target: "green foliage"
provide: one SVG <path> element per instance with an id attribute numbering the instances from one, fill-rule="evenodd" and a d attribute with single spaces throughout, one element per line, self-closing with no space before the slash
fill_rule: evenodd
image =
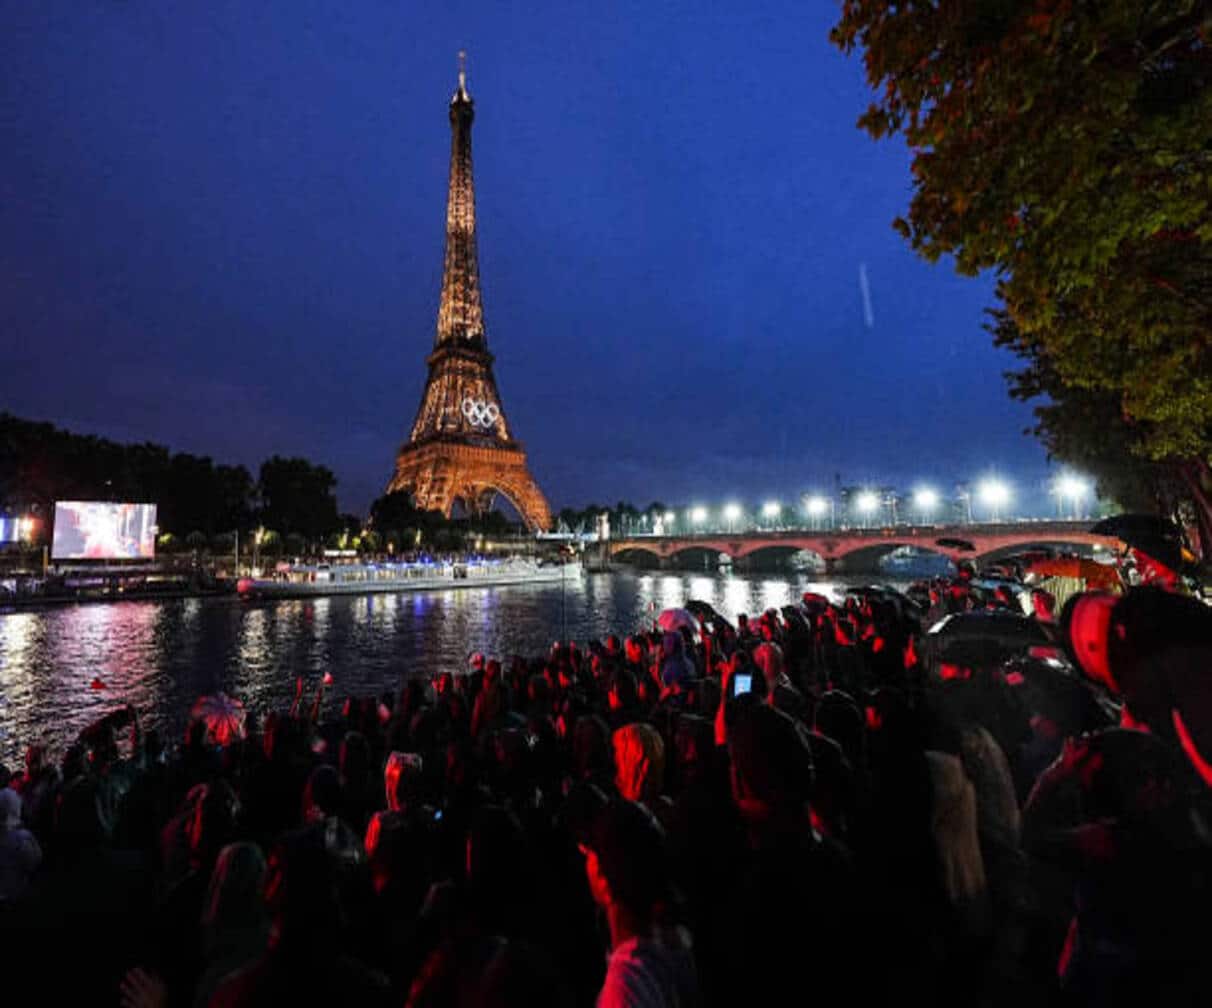
<path id="1" fill-rule="evenodd" d="M 1044 444 L 1050 455 L 1065 460 L 1097 479 L 1099 497 L 1115 501 L 1123 510 L 1135 512 L 1171 511 L 1182 490 L 1169 466 L 1140 456 L 1138 443 L 1141 427 L 1124 420 L 1117 397 L 1111 392 L 1068 386 L 1062 381 L 1041 348 L 1026 341 L 1005 309 L 991 311 L 988 327 L 996 345 L 1010 349 L 1028 362 L 1024 369 L 1009 375 L 1011 396 L 1025 401 L 1043 399 L 1035 410 L 1037 422 L 1032 431 Z"/>
<path id="2" fill-rule="evenodd" d="M 1056 454 L 1075 460 L 1112 446 L 1145 460 L 1206 471 L 1212 444 L 1212 13 L 1200 0 L 952 0 L 938 4 L 845 0 L 832 40 L 846 52 L 862 47 L 868 79 L 878 97 L 859 121 L 876 138 L 902 133 L 912 150 L 913 193 L 907 215 L 895 227 L 930 261 L 950 255 L 961 274 L 994 269 L 1006 320 L 1000 341 L 1030 362 L 1016 380 L 1015 395 L 1051 397 L 1037 412 L 1044 440 Z"/>
<path id="3" fill-rule="evenodd" d="M 442 552 L 455 552 L 472 548 L 476 539 L 481 536 L 502 538 L 524 532 L 520 525 L 513 523 L 500 511 L 491 510 L 483 514 L 459 519 L 446 519 L 440 511 L 427 511 L 416 508 L 409 493 L 397 491 L 375 499 L 370 510 L 371 533 L 362 537 L 363 549 L 386 550 L 388 542 L 392 544 L 396 553 L 421 549 Z"/>
<path id="4" fill-rule="evenodd" d="M 312 464 L 303 458 L 284 458 L 275 455 L 261 465 L 258 486 L 259 495 L 262 503 L 261 516 L 263 522 L 287 533 L 298 533 L 309 539 L 320 539 L 340 526 L 335 493 L 336 477 L 327 467 Z"/>
<path id="5" fill-rule="evenodd" d="M 377 498 L 372 504 L 370 510 L 370 522 L 375 528 L 393 531 L 420 527 L 424 524 L 434 525 L 441 517 L 438 512 L 424 512 L 416 508 L 410 495 L 402 491 L 396 491 Z"/>
<path id="6" fill-rule="evenodd" d="M 262 529 L 260 541 L 258 548 L 260 552 L 263 556 L 280 556 L 283 551 L 283 538 L 279 532 L 269 529 Z"/>

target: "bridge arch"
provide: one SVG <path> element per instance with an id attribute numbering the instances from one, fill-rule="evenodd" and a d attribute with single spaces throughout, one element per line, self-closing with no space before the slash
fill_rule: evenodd
<path id="1" fill-rule="evenodd" d="M 827 560 L 820 543 L 810 543 L 780 542 L 762 544 L 738 553 L 735 559 L 744 569 L 766 570 L 775 569 L 792 569 L 794 557 L 802 556 L 806 562 L 823 571 L 827 568 Z"/>
<path id="2" fill-rule="evenodd" d="M 623 549 L 611 551 L 611 558 L 618 563 L 644 569 L 660 569 L 663 559 L 660 553 L 655 550 L 642 546 L 627 544 Z"/>
<path id="3" fill-rule="evenodd" d="M 1035 549 L 1045 549 L 1061 553 L 1065 552 L 1076 553 L 1087 556 L 1092 555 L 1096 547 L 1115 549 L 1120 545 L 1117 540 L 1102 536 L 1074 534 L 1072 535 L 1042 535 L 1034 537 L 1027 535 L 1020 537 L 1006 537 L 1007 541 L 993 542 L 983 546 L 974 556 L 980 560 L 995 560 L 999 558 Z"/>
<path id="4" fill-rule="evenodd" d="M 447 517 L 453 514 L 456 503 L 461 504 L 464 512 L 470 515 L 487 513 L 492 507 L 496 495 L 504 499 L 523 524 L 529 529 L 541 528 L 541 518 L 535 514 L 532 506 L 528 508 L 529 502 L 523 488 L 514 485 L 504 480 L 492 480 L 467 484 L 452 495 Z"/>
<path id="5" fill-rule="evenodd" d="M 714 543 L 691 543 L 671 549 L 667 555 L 668 565 L 674 568 L 692 570 L 714 570 L 721 564 L 721 557 L 726 557 L 729 562 L 734 558 L 729 550 L 721 548 L 722 544 Z"/>
<path id="6" fill-rule="evenodd" d="M 843 544 L 839 550 L 838 557 L 845 569 L 857 572 L 871 572 L 879 570 L 880 561 L 900 549 L 907 547 L 919 552 L 945 558 L 954 564 L 958 557 L 956 551 L 942 547 L 930 541 L 921 541 L 916 538 L 889 538 L 869 542 L 853 541 Z"/>

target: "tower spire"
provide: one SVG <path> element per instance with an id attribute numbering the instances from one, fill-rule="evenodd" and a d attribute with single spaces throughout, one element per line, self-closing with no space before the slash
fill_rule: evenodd
<path id="1" fill-rule="evenodd" d="M 458 88 L 451 100 L 449 117 L 452 131 L 452 140 L 447 209 L 445 260 L 435 342 L 435 346 L 454 345 L 482 348 L 486 347 L 478 265 L 471 145 L 471 128 L 474 117 L 474 104 L 466 88 L 465 52 L 459 51 Z"/>

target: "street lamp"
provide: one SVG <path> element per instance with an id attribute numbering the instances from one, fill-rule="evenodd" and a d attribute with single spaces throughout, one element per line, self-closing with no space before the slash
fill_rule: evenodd
<path id="1" fill-rule="evenodd" d="M 706 507 L 698 506 L 691 509 L 689 514 L 691 521 L 694 526 L 700 526 L 706 521 L 707 515 Z"/>
<path id="2" fill-rule="evenodd" d="M 965 524 L 970 525 L 973 523 L 972 507 L 972 493 L 966 484 L 957 486 L 956 493 L 956 498 L 963 506 L 963 517 Z"/>
<path id="3" fill-rule="evenodd" d="M 821 519 L 829 508 L 829 501 L 823 497 L 818 495 L 809 497 L 806 502 L 806 509 L 809 516 L 813 521 L 813 527 L 817 528 Z"/>
<path id="4" fill-rule="evenodd" d="M 781 505 L 775 501 L 771 501 L 764 504 L 762 511 L 763 516 L 772 526 L 776 525 L 781 511 Z"/>
<path id="5" fill-rule="evenodd" d="M 1008 504 L 1011 495 L 1009 486 L 1001 480 L 994 478 L 984 479 L 978 486 L 977 491 L 982 503 L 991 511 L 991 520 L 995 522 L 999 521 L 1001 516 L 1001 509 Z"/>
<path id="6" fill-rule="evenodd" d="M 1088 494 L 1090 489 L 1089 484 L 1083 479 L 1071 473 L 1066 473 L 1057 478 L 1053 488 L 1058 498 L 1058 511 L 1062 512 L 1063 518 L 1063 504 L 1066 500 L 1071 502 L 1073 507 L 1073 518 L 1079 518 L 1081 504 Z"/>
<path id="7" fill-rule="evenodd" d="M 855 503 L 859 514 L 869 520 L 879 507 L 879 498 L 874 492 L 868 491 L 863 491 L 857 497 Z"/>
<path id="8" fill-rule="evenodd" d="M 939 495 L 934 489 L 927 487 L 922 487 L 915 492 L 913 500 L 915 508 L 923 518 L 928 518 L 935 512 L 939 503 Z"/>
<path id="9" fill-rule="evenodd" d="M 732 533 L 734 524 L 741 517 L 741 508 L 736 503 L 731 503 L 725 506 L 723 513 L 728 525 L 728 531 Z"/>

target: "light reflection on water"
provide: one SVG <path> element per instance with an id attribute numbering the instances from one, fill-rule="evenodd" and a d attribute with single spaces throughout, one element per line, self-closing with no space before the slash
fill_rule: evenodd
<path id="1" fill-rule="evenodd" d="M 135 705 L 144 721 L 177 735 L 196 696 L 223 688 L 259 711 L 290 705 L 297 676 L 304 676 L 310 697 L 324 672 L 334 675 L 330 697 L 396 688 L 402 678 L 463 670 L 472 651 L 504 657 L 545 652 L 562 634 L 577 640 L 650 628 L 659 610 L 701 598 L 731 618 L 789 604 L 807 590 L 837 594 L 840 582 L 824 583 L 803 577 L 653 573 L 638 575 L 590 575 L 561 585 L 473 588 L 437 592 L 246 603 L 228 598 L 85 605 L 0 615 L 0 759 L 12 766 L 27 745 L 38 741 L 60 751 L 96 716 L 129 702 Z M 104 691 L 89 688 L 95 676 L 106 684 Z"/>

